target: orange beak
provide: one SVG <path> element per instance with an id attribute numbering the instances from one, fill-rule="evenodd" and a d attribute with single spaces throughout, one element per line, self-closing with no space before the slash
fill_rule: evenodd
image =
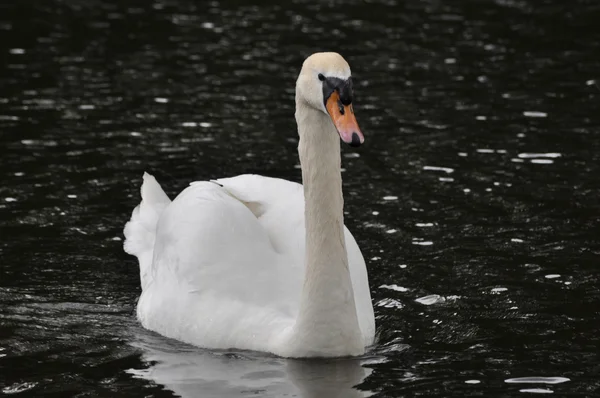
<path id="1" fill-rule="evenodd" d="M 352 104 L 346 105 L 342 104 L 338 91 L 333 91 L 327 100 L 325 106 L 339 134 L 342 141 L 354 147 L 357 147 L 364 143 L 364 137 L 357 123 L 353 109 Z"/>

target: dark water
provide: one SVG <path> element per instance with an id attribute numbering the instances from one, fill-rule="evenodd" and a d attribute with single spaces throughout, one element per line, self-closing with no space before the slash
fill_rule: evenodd
<path id="1" fill-rule="evenodd" d="M 270 3 L 238 1 L 186 1 L 28 0 L 0 4 L 0 393 L 30 396 L 353 397 L 372 392 L 378 397 L 443 396 L 519 396 L 553 392 L 558 396 L 600 396 L 600 298 L 598 277 L 600 193 L 600 54 L 599 3 L 592 1 L 481 1 L 390 0 Z M 344 148 L 346 220 L 367 258 L 380 341 L 364 359 L 328 361 L 289 361 L 254 353 L 205 351 L 173 342 L 141 329 L 135 319 L 134 308 L 140 291 L 136 260 L 122 252 L 122 228 L 138 200 L 138 189 L 144 169 L 154 174 L 172 197 L 191 181 L 254 172 L 298 181 L 293 94 L 295 78 L 304 57 L 319 50 L 339 50 L 352 65 L 356 90 L 356 112 L 368 143 L 357 152 Z"/>

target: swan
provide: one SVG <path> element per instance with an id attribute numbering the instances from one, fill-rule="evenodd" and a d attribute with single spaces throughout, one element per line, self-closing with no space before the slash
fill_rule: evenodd
<path id="1" fill-rule="evenodd" d="M 208 349 L 240 349 L 266 352 L 290 358 L 358 356 L 374 342 L 375 324 L 365 261 L 353 236 L 344 225 L 340 141 L 359 147 L 365 139 L 357 124 L 352 104 L 353 92 L 350 67 L 341 55 L 332 52 L 314 53 L 305 59 L 296 83 L 296 119 L 299 137 L 298 151 L 301 164 L 303 184 L 255 175 L 245 175 L 208 181 L 194 181 L 171 202 L 153 176 L 144 173 L 140 200 L 124 230 L 124 251 L 138 258 L 142 291 L 137 306 L 137 317 L 143 327 L 170 338 Z"/>

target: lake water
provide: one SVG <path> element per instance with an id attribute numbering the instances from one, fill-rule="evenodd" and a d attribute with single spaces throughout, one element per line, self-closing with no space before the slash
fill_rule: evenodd
<path id="1" fill-rule="evenodd" d="M 271 2 L 157 0 L 151 1 L 51 0 L 9 2 L 0 8 L 0 392 L 17 396 L 90 397 L 297 397 L 528 396 L 553 392 L 559 396 L 600 396 L 600 278 L 598 271 L 600 251 L 600 54 L 599 3 L 592 1 L 481 0 L 477 1 L 387 0 L 314 2 L 295 0 L 277 5 Z M 136 259 L 122 252 L 122 228 L 137 202 L 142 171 L 153 172 L 172 198 L 192 180 L 256 173 L 299 181 L 294 108 L 294 82 L 304 57 L 321 49 L 341 52 L 352 66 L 356 92 L 355 109 L 367 143 L 359 149 L 343 148 L 346 220 L 367 259 L 379 336 L 378 344 L 363 358 L 325 361 L 291 361 L 251 352 L 213 352 L 177 343 L 141 329 L 134 316 L 140 290 Z"/>

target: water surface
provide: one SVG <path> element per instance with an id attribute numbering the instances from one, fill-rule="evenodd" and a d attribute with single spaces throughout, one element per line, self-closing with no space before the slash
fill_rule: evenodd
<path id="1" fill-rule="evenodd" d="M 424 396 L 520 396 L 553 392 L 560 396 L 599 396 L 600 296 L 598 292 L 600 157 L 598 101 L 600 97 L 598 4 L 588 1 L 367 1 L 293 2 L 277 5 L 268 2 L 159 0 L 155 1 L 55 0 L 0 4 L 0 391 L 21 396 L 351 397 L 372 394 L 379 397 Z M 300 181 L 294 118 L 294 81 L 304 57 L 320 49 L 340 51 L 352 65 L 356 93 L 355 110 L 368 144 L 357 150 L 343 148 L 346 220 L 367 259 L 380 342 L 362 359 L 324 361 L 290 361 L 249 352 L 213 352 L 182 345 L 143 330 L 135 320 L 135 304 L 140 292 L 136 260 L 122 252 L 122 228 L 138 200 L 142 172 L 153 172 L 172 198 L 191 181 L 252 172 Z"/>

